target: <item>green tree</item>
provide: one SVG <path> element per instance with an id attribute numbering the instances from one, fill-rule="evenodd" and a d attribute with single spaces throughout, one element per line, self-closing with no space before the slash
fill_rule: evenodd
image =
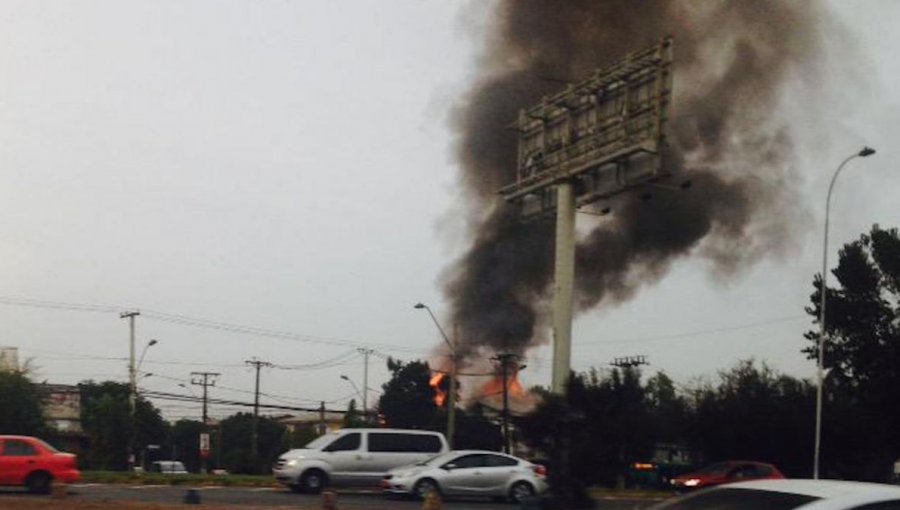
<path id="1" fill-rule="evenodd" d="M 707 462 L 731 459 L 752 459 L 774 463 L 789 476 L 809 476 L 810 462 L 812 455 L 812 442 L 797 439 L 810 437 L 813 412 L 813 387 L 807 382 L 777 373 L 765 364 L 758 366 L 752 359 L 740 362 L 730 370 L 720 372 L 717 386 L 708 383 L 694 390 L 694 406 L 690 437 L 691 446 L 703 453 Z"/>
<path id="2" fill-rule="evenodd" d="M 645 387 L 646 396 L 653 429 L 653 435 L 655 442 L 676 445 L 684 445 L 688 435 L 690 412 L 688 402 L 685 397 L 678 392 L 672 379 L 661 370 L 647 380 Z"/>
<path id="3" fill-rule="evenodd" d="M 225 469 L 234 473 L 251 474 L 265 473 L 283 451 L 284 436 L 286 432 L 285 427 L 276 421 L 264 416 L 259 416 L 258 431 L 258 457 L 254 458 L 251 454 L 252 429 L 254 417 L 252 413 L 238 413 L 222 420 L 221 424 L 222 430 L 223 461 Z"/>
<path id="4" fill-rule="evenodd" d="M 386 362 L 392 377 L 382 386 L 383 392 L 378 403 L 380 412 L 388 426 L 398 428 L 423 429 L 435 429 L 438 425 L 439 418 L 436 405 L 434 401 L 435 393 L 429 383 L 431 375 L 429 365 L 422 361 L 404 362 L 390 358 Z"/>
<path id="5" fill-rule="evenodd" d="M 604 377 L 595 371 L 585 374 L 575 374 L 570 378 L 565 399 L 549 395 L 537 408 L 533 414 L 520 420 L 519 425 L 526 442 L 540 451 L 550 454 L 554 466 L 563 466 L 559 471 L 563 478 L 571 478 L 560 482 L 575 482 L 568 490 L 580 495 L 584 486 L 597 483 L 611 486 L 623 480 L 629 463 L 649 458 L 654 445 L 654 430 L 651 423 L 650 404 L 640 380 L 640 372 L 635 369 L 614 370 Z"/>
<path id="6" fill-rule="evenodd" d="M 162 444 L 167 436 L 167 426 L 159 411 L 153 404 L 139 396 L 136 400 L 134 426 L 131 419 L 129 401 L 129 384 L 110 381 L 99 382 L 87 381 L 78 385 L 81 392 L 81 415 L 82 427 L 88 437 L 90 446 L 84 458 L 84 465 L 89 468 L 122 470 L 127 468 L 127 459 L 129 443 L 134 436 L 134 450 L 136 455 L 145 450 L 147 444 Z"/>
<path id="7" fill-rule="evenodd" d="M 32 382 L 24 371 L 12 371 L 6 372 L 0 371 L 0 430 L 7 434 L 17 434 L 39 436 L 45 435 L 46 430 L 42 408 L 43 394 L 39 386 Z"/>
<path id="8" fill-rule="evenodd" d="M 838 284 L 826 290 L 826 329 L 824 367 L 828 371 L 825 383 L 826 397 L 823 425 L 822 467 L 825 473 L 850 478 L 884 480 L 890 475 L 891 465 L 900 455 L 900 405 L 900 312 L 900 239 L 897 229 L 882 229 L 875 224 L 869 233 L 842 247 L 837 266 L 832 272 Z M 812 305 L 806 309 L 811 316 L 819 320 L 822 276 L 816 275 L 813 282 Z M 810 331 L 805 335 L 813 344 L 805 351 L 811 359 L 816 359 L 819 331 Z"/>
<path id="9" fill-rule="evenodd" d="M 203 423 L 198 420 L 180 419 L 170 426 L 169 441 L 169 446 L 174 448 L 177 456 L 177 460 L 181 460 L 184 464 L 187 470 L 193 472 L 199 472 L 201 467 L 201 463 L 199 455 L 199 438 L 200 434 L 204 429 Z"/>
<path id="10" fill-rule="evenodd" d="M 366 420 L 362 413 L 357 408 L 355 399 L 351 399 L 348 405 L 348 408 L 343 420 L 343 428 L 360 428 L 368 426 Z"/>

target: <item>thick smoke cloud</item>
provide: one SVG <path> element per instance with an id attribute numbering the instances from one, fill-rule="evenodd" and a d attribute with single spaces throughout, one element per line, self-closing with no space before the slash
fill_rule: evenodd
<path id="1" fill-rule="evenodd" d="M 521 353 L 544 335 L 552 283 L 554 225 L 552 221 L 524 223 L 498 197 L 497 190 L 515 179 L 517 134 L 509 129 L 520 109 L 561 88 L 559 79 L 576 81 L 632 51 L 649 46 L 668 34 L 674 36 L 676 69 L 673 113 L 664 163 L 676 180 L 690 178 L 694 184 L 687 192 L 647 188 L 653 198 L 642 201 L 634 194 L 615 200 L 614 214 L 596 223 L 576 247 L 576 299 L 581 310 L 621 302 L 663 277 L 674 261 L 692 254 L 707 258 L 717 276 L 732 274 L 768 254 L 785 250 L 793 228 L 796 176 L 790 172 L 794 152 L 786 120 L 778 114 L 784 90 L 790 80 L 815 74 L 823 35 L 824 14 L 818 2 L 770 0 L 693 2 L 640 0 L 507 0 L 496 5 L 477 82 L 456 111 L 459 159 L 472 227 L 472 247 L 445 275 L 445 290 L 453 305 L 453 316 L 465 354 L 473 356 L 483 348 Z"/>

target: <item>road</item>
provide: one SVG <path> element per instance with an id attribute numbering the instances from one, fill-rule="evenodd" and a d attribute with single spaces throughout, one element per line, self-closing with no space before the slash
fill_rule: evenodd
<path id="1" fill-rule="evenodd" d="M 275 506 L 289 506 L 299 509 L 321 509 L 321 497 L 313 495 L 294 494 L 284 489 L 276 488 L 197 487 L 203 504 Z M 180 503 L 188 490 L 188 486 L 142 486 L 95 484 L 75 484 L 69 487 L 69 499 L 85 501 L 134 501 L 175 504 Z M 417 510 L 422 508 L 422 502 L 414 500 L 391 498 L 379 493 L 354 492 L 338 494 L 338 508 L 352 510 Z M 474 509 L 479 510 L 514 510 L 518 506 L 477 499 L 452 499 L 444 502 L 443 507 L 448 510 Z M 617 499 L 598 499 L 596 510 L 634 510 L 646 508 L 655 502 L 642 499 Z M 23 496 L 21 491 L 10 489 L 0 492 L 0 507 L 4 496 Z M 32 496 L 36 498 L 43 498 L 46 496 Z"/>

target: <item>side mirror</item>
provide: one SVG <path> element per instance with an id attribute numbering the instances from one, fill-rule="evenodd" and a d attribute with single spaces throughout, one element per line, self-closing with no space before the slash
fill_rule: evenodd
<path id="1" fill-rule="evenodd" d="M 443 466 L 442 467 L 443 469 L 449 471 L 457 468 L 457 465 L 453 463 L 450 463 Z"/>

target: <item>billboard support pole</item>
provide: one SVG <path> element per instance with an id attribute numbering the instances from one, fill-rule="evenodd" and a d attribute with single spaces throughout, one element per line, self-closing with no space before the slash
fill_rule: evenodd
<path id="1" fill-rule="evenodd" d="M 575 223 L 576 219 L 575 198 L 572 181 L 563 181 L 556 186 L 556 197 L 557 201 L 554 274 L 553 319 L 553 364 L 551 389 L 554 394 L 565 395 L 565 387 L 570 374 L 571 354 L 571 336 L 573 311 L 575 248 Z"/>

